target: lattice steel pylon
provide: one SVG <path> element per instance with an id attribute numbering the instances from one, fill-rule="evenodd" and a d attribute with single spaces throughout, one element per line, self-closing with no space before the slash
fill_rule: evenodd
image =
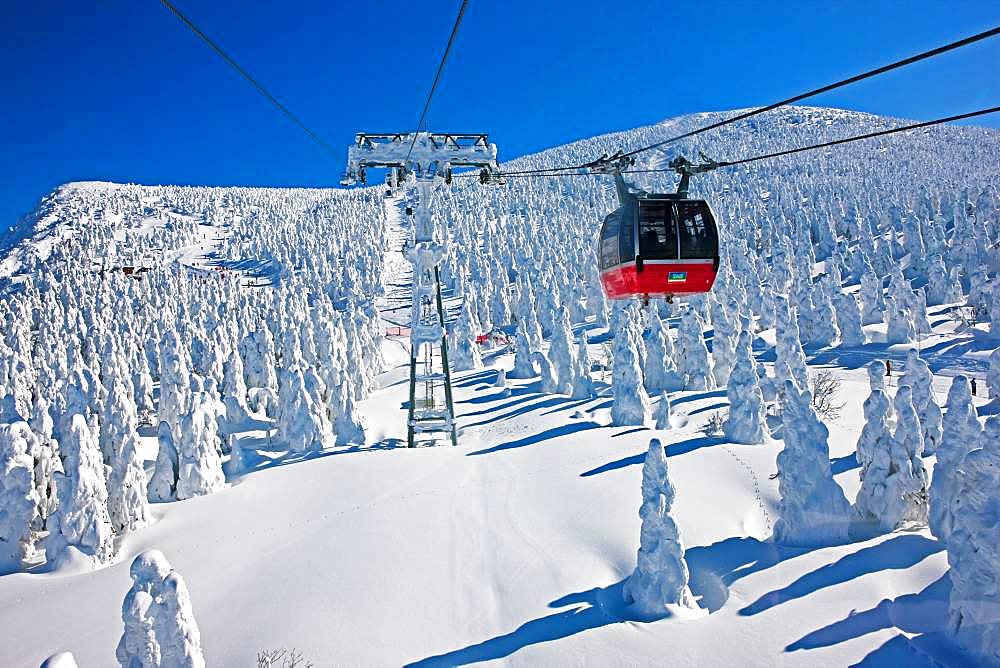
<path id="1" fill-rule="evenodd" d="M 446 321 L 439 277 L 439 266 L 448 251 L 448 224 L 436 225 L 431 210 L 435 191 L 444 184 L 450 184 L 453 167 L 480 167 L 480 183 L 500 183 L 495 148 L 484 134 L 419 133 L 379 134 L 359 133 L 348 154 L 347 168 L 341 182 L 345 185 L 364 184 L 366 167 L 389 168 L 385 183 L 390 189 L 406 188 L 409 200 L 416 200 L 412 216 L 413 237 L 405 255 L 413 265 L 409 401 L 408 406 L 408 447 L 415 447 L 418 442 L 435 441 L 445 437 L 457 446 L 457 435 L 448 355 Z"/>

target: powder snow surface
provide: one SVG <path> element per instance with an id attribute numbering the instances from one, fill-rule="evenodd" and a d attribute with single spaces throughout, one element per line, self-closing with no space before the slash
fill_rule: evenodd
<path id="1" fill-rule="evenodd" d="M 499 369 L 512 369 L 512 353 L 485 354 L 485 369 L 455 374 L 455 393 L 461 445 L 405 449 L 404 403 L 407 398 L 406 348 L 399 339 L 384 342 L 385 357 L 400 364 L 381 376 L 380 388 L 359 405 L 369 424 L 369 445 L 290 454 L 259 453 L 256 467 L 221 492 L 184 501 L 151 505 L 155 522 L 125 539 L 115 563 L 95 572 L 16 573 L 0 576 L 0 666 L 33 666 L 58 651 L 71 650 L 81 666 L 116 666 L 114 651 L 122 630 L 121 603 L 130 585 L 128 565 L 141 550 L 159 548 L 187 582 L 209 666 L 254 665 L 258 650 L 294 647 L 316 665 L 458 665 L 487 661 L 529 666 L 740 665 L 847 665 L 865 661 L 888 665 L 962 664 L 963 658 L 943 635 L 950 587 L 945 550 L 926 530 L 892 533 L 829 548 L 776 548 L 770 542 L 778 502 L 775 459 L 782 442 L 738 446 L 700 432 L 708 417 L 727 406 L 726 389 L 672 393 L 673 430 L 610 426 L 611 390 L 598 381 L 599 397 L 582 401 L 541 392 L 538 378 L 494 386 Z M 671 510 L 684 543 L 694 597 L 709 614 L 641 623 L 623 619 L 622 582 L 634 569 L 639 540 L 642 464 L 651 436 L 665 443 L 676 498 Z M 843 415 L 827 424 L 833 477 L 852 501 L 859 487 L 854 448 L 863 423 L 862 402 L 868 395 L 867 362 L 891 357 L 901 365 L 906 349 L 875 342 L 855 350 L 810 355 L 810 365 L 828 365 L 842 380 Z M 930 308 L 935 333 L 922 344 L 935 370 L 934 389 L 942 404 L 952 375 L 960 369 L 985 370 L 979 331 L 955 335 L 953 323 Z M 386 325 L 407 324 L 407 263 L 394 256 L 388 295 L 381 304 Z M 192 265 L 212 249 L 209 229 L 203 246 L 185 249 L 177 259 Z M 147 473 L 156 457 L 154 429 L 143 438 Z M 243 433 L 243 449 L 265 443 L 262 431 Z M 866 326 L 870 340 L 884 340 L 885 325 Z M 590 358 L 604 360 L 604 348 L 594 340 Z M 966 357 L 949 349 L 960 342 L 973 352 Z M 35 241 L 43 253 L 51 239 Z"/>
<path id="2" fill-rule="evenodd" d="M 493 387 L 497 368 L 511 368 L 512 354 L 486 359 L 490 367 L 455 377 L 461 446 L 406 449 L 402 407 L 407 391 L 404 366 L 383 375 L 384 386 L 360 406 L 382 435 L 375 445 L 267 459 L 223 493 L 153 507 L 156 523 L 127 539 L 117 563 L 95 574 L 12 574 L 0 578 L 1 665 L 29 666 L 60 649 L 73 651 L 81 666 L 111 666 L 121 628 L 120 605 L 129 585 L 128 564 L 139 551 L 158 547 L 188 582 L 209 665 L 251 665 L 258 649 L 294 646 L 317 664 L 442 665 L 501 659 L 516 665 L 695 665 L 846 665 L 870 657 L 919 665 L 953 651 L 933 634 L 944 627 L 948 589 L 946 554 L 926 531 L 891 534 L 843 546 L 811 550 L 775 548 L 765 542 L 775 518 L 777 442 L 756 446 L 733 445 L 698 431 L 708 415 L 726 404 L 725 390 L 674 394 L 675 422 L 687 425 L 670 431 L 610 427 L 610 389 L 602 385 L 601 396 L 584 402 L 538 392 L 538 381 L 508 381 L 509 392 Z M 621 582 L 633 571 L 638 544 L 641 467 L 650 436 L 665 442 L 677 496 L 672 510 L 685 543 L 693 593 L 712 614 L 700 619 L 675 618 L 644 624 L 621 620 Z M 868 379 L 864 367 L 843 371 L 845 415 L 831 424 L 830 450 L 836 479 L 852 500 L 858 488 L 854 451 Z M 389 339 L 386 352 L 398 355 L 398 343 Z"/>

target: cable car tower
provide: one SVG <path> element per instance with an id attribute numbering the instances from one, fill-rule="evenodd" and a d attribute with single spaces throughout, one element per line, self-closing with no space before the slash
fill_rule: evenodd
<path id="1" fill-rule="evenodd" d="M 406 257 L 413 265 L 408 426 L 407 447 L 415 447 L 418 442 L 436 441 L 446 434 L 454 446 L 457 440 L 443 303 L 439 275 L 439 266 L 448 253 L 448 224 L 435 224 L 431 209 L 435 192 L 442 184 L 451 185 L 452 169 L 467 167 L 480 168 L 480 183 L 500 183 L 496 146 L 489 143 L 486 134 L 454 134 L 417 132 L 389 134 L 359 133 L 348 152 L 347 168 L 341 183 L 346 186 L 366 183 L 365 168 L 387 168 L 386 184 L 389 189 L 406 188 L 408 199 L 417 201 L 411 216 L 413 236 L 406 249 Z"/>

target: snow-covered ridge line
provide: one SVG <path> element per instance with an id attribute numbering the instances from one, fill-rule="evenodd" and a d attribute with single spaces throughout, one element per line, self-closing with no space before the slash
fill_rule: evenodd
<path id="1" fill-rule="evenodd" d="M 737 138 L 742 134 L 750 138 L 762 129 L 778 129 L 792 125 L 803 125 L 816 134 L 812 143 L 914 123 L 912 119 L 881 116 L 865 112 L 826 107 L 794 105 L 778 109 L 710 131 L 702 135 L 638 155 L 640 162 L 658 153 L 669 154 L 686 151 L 696 156 L 698 150 L 704 150 L 710 157 L 720 160 L 747 157 L 743 154 L 721 154 L 711 148 L 720 140 L 730 136 Z M 503 162 L 502 168 L 507 170 L 532 169 L 579 164 L 590 161 L 604 153 L 611 154 L 619 149 L 627 152 L 756 109 L 756 107 L 725 111 L 692 113 L 670 118 L 651 125 L 584 138 Z M 761 151 L 781 150 L 796 145 L 771 131 L 768 143 L 754 144 Z M 1000 133 L 997 129 L 973 126 L 943 126 L 949 128 L 958 128 L 996 138 Z M 829 132 L 845 125 L 854 131 Z"/>

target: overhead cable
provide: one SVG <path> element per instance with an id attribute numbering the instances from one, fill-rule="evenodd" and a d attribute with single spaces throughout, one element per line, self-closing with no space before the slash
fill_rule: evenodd
<path id="1" fill-rule="evenodd" d="M 266 99 L 301 129 L 317 144 L 328 153 L 338 160 L 342 159 L 341 155 L 322 139 L 297 116 L 265 88 L 230 56 L 215 42 L 196 26 L 193 22 L 168 0 L 161 0 L 161 3 L 241 76 L 245 79 Z"/>
<path id="2" fill-rule="evenodd" d="M 836 146 L 872 138 L 889 135 L 1000 112 L 1000 105 L 988 108 L 946 117 L 829 141 L 811 145 L 762 154 L 741 159 L 713 162 L 713 169 L 728 167 L 824 148 Z M 525 173 L 504 173 L 502 178 L 574 177 L 579 176 L 603 176 L 603 172 L 576 172 L 564 173 L 551 171 L 544 173 L 539 172 Z M 623 170 L 621 174 L 656 173 L 676 173 L 672 168 Z M 478 176 L 475 172 L 455 175 L 455 178 Z"/>
<path id="3" fill-rule="evenodd" d="M 812 97 L 894 70 L 970 45 L 1000 34 L 1000 26 L 996 27 L 889 64 L 783 100 L 713 123 L 625 153 L 622 157 L 629 157 L 730 124 Z M 585 165 L 543 168 L 505 172 L 504 176 L 579 169 Z"/>
<path id="4" fill-rule="evenodd" d="M 468 0 L 462 0 L 457 16 L 444 52 L 440 61 L 431 87 L 422 111 L 407 154 L 405 162 L 408 161 L 413 150 L 418 133 L 423 129 L 427 113 L 454 43 L 466 9 Z"/>

